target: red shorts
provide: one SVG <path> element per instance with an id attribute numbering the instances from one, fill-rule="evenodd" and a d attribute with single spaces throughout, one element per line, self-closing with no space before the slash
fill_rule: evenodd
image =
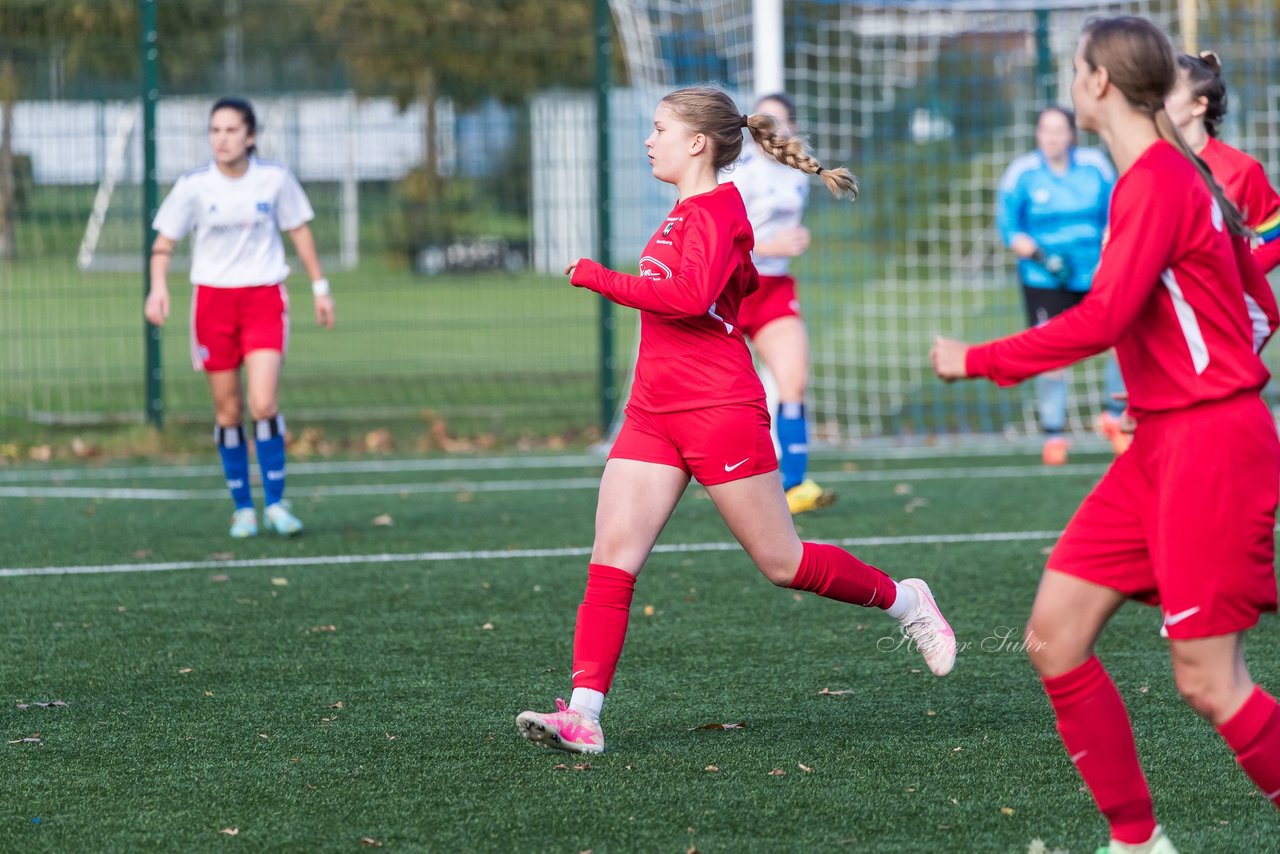
<path id="1" fill-rule="evenodd" d="M 191 342 L 193 366 L 196 370 L 213 371 L 236 370 L 242 363 L 246 354 L 255 350 L 272 350 L 284 353 L 287 347 L 288 327 L 288 300 L 285 285 L 279 284 L 245 287 L 216 287 L 200 285 L 195 286 L 192 302 Z"/>
<path id="2" fill-rule="evenodd" d="M 699 409 L 666 413 L 654 413 L 628 405 L 623 426 L 609 454 L 610 459 L 627 459 L 666 465 L 681 469 L 706 487 L 776 470 L 778 466 L 770 430 L 770 418 L 764 400 L 754 402 L 720 405 Z"/>
<path id="3" fill-rule="evenodd" d="M 1142 602 L 1162 606 L 1166 635 L 1177 640 L 1233 634 L 1255 625 L 1261 612 L 1277 609 L 1277 586 L 1274 565 L 1274 529 L 1280 490 L 1280 444 L 1271 412 L 1256 393 L 1244 393 L 1225 400 L 1142 418 L 1130 450 L 1119 457 L 1081 505 L 1048 560 L 1048 568 L 1114 589 Z"/>
<path id="4" fill-rule="evenodd" d="M 758 289 L 743 299 L 738 311 L 737 319 L 739 327 L 747 337 L 754 337 L 758 331 L 772 321 L 785 317 L 801 317 L 800 307 L 796 294 L 796 282 L 794 278 L 789 276 L 760 276 Z"/>

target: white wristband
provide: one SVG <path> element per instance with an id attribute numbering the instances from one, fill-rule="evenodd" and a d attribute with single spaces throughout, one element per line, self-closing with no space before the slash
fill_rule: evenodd
<path id="1" fill-rule="evenodd" d="M 331 293 L 329 281 L 325 278 L 321 278 L 312 281 L 311 286 L 312 292 L 314 296 L 325 296 Z"/>

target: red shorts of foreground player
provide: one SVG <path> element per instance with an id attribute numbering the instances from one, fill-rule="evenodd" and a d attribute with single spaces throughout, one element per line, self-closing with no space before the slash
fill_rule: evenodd
<path id="1" fill-rule="evenodd" d="M 192 359 L 195 370 L 214 371 L 234 370 L 240 367 L 246 354 L 255 350 L 272 350 L 284 353 L 287 347 L 288 321 L 288 297 L 283 283 L 259 286 L 227 288 L 196 285 L 192 303 Z"/>
<path id="2" fill-rule="evenodd" d="M 796 291 L 796 282 L 794 278 L 789 276 L 759 276 L 759 288 L 742 299 L 737 315 L 737 322 L 739 327 L 747 337 L 753 337 L 765 326 L 772 321 L 785 317 L 800 317 L 801 313 Z"/>
<path id="3" fill-rule="evenodd" d="M 765 404 L 762 400 L 750 403 L 730 404 L 670 413 L 655 413 L 627 405 L 624 424 L 609 454 L 609 459 L 627 459 L 667 465 L 680 469 L 706 487 L 776 470 L 777 460 L 770 432 L 770 418 Z"/>
<path id="4" fill-rule="evenodd" d="M 1274 528 L 1280 481 L 1280 446 L 1271 412 L 1255 392 L 1249 392 L 1186 409 L 1143 417 L 1130 450 L 1119 457 L 1078 510 L 1048 560 L 1047 568 L 1115 589 L 1134 599 L 1163 608 L 1166 635 L 1177 640 L 1232 634 L 1253 627 L 1261 613 L 1277 609 L 1277 586 L 1274 565 Z"/>

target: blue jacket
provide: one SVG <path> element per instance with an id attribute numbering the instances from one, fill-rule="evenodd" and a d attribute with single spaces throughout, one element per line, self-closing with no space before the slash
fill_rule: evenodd
<path id="1" fill-rule="evenodd" d="M 1103 234 L 1107 224 L 1110 195 L 1116 179 L 1115 170 L 1105 155 L 1094 149 L 1073 148 L 1070 152 L 1068 170 L 1060 175 L 1051 170 L 1038 150 L 1019 157 L 1009 166 L 999 184 L 997 196 L 997 224 L 1002 240 L 1007 247 L 1018 233 L 1028 234 L 1049 256 L 1058 256 L 1065 260 L 1069 274 L 1064 286 L 1073 291 L 1087 291 L 1099 261 Z M 1028 259 L 1019 259 L 1019 275 L 1029 287 L 1058 288 L 1061 282 L 1041 263 Z"/>

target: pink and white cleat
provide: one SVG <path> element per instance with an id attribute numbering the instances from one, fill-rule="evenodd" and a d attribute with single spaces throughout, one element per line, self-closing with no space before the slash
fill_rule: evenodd
<path id="1" fill-rule="evenodd" d="M 516 721 L 518 732 L 527 739 L 545 747 L 586 754 L 601 754 L 604 750 L 604 740 L 601 726 L 575 710 L 569 708 L 563 699 L 556 698 L 557 711 L 553 713 L 541 713 L 526 711 L 519 714 Z"/>
<path id="2" fill-rule="evenodd" d="M 953 630 L 938 608 L 930 589 L 924 580 L 913 578 L 898 582 L 900 587 L 910 587 L 917 595 L 918 601 L 916 606 L 900 619 L 902 632 L 909 637 L 920 652 L 932 673 L 937 676 L 944 676 L 951 672 L 955 664 L 957 645 Z"/>

